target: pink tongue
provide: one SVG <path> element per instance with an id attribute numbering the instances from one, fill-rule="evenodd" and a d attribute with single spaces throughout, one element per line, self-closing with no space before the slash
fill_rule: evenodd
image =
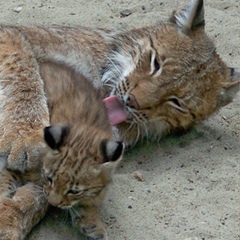
<path id="1" fill-rule="evenodd" d="M 122 103 L 120 103 L 118 99 L 115 95 L 111 95 L 113 96 L 108 97 L 103 100 L 105 105 L 107 109 L 108 115 L 111 125 L 116 125 L 126 120 L 128 116 L 127 115 L 123 106 Z"/>

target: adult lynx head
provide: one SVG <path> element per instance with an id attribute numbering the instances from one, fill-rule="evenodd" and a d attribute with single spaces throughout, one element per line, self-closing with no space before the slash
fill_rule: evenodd
<path id="1" fill-rule="evenodd" d="M 136 140 L 142 135 L 157 135 L 167 131 L 189 128 L 197 122 L 204 119 L 222 106 L 228 104 L 239 89 L 239 82 L 232 82 L 229 69 L 218 55 L 214 44 L 205 33 L 204 9 L 202 0 L 192 0 L 189 6 L 179 12 L 174 12 L 167 22 L 154 26 L 128 31 L 115 36 L 117 44 L 113 48 L 107 67 L 105 68 L 102 80 L 106 85 L 110 85 L 112 89 L 111 94 L 117 96 L 125 105 L 128 115 L 128 121 L 119 125 L 119 129 L 125 128 L 129 125 L 127 132 Z"/>

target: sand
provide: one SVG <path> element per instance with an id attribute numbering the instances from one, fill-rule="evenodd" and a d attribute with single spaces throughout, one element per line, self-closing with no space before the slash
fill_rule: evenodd
<path id="1" fill-rule="evenodd" d="M 117 170 L 107 198 L 102 209 L 102 216 L 108 231 L 110 240 L 235 240 L 240 239 L 239 227 L 240 223 L 240 179 L 239 175 L 240 145 L 240 94 L 238 94 L 234 102 L 225 107 L 219 112 L 184 135 L 170 136 L 157 143 L 147 143 L 137 146 L 125 155 L 123 160 Z M 121 28 L 127 26 L 137 26 L 155 23 L 159 20 L 164 20 L 171 14 L 172 10 L 184 5 L 188 1 L 150 0 L 87 0 L 55 0 L 30 1 L 24 0 L 21 1 L 2 1 L 0 19 L 1 23 L 14 25 L 29 24 L 44 24 L 83 25 L 93 27 Z M 206 0 L 205 4 L 206 20 L 206 31 L 215 42 L 219 53 L 229 66 L 240 67 L 240 5 L 239 0 Z M 70 226 L 65 215 L 52 210 L 33 230 L 28 236 L 27 240 L 65 240 L 86 239 Z M 133 173 L 137 171 L 141 175 L 143 182 L 133 177 Z M 130 15 L 126 14 L 125 10 L 130 10 Z"/>

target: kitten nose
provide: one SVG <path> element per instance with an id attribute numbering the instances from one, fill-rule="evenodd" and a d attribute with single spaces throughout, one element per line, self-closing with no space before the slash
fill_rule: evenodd
<path id="1" fill-rule="evenodd" d="M 62 202 L 61 196 L 56 193 L 52 192 L 50 192 L 48 196 L 48 200 L 50 204 L 56 207 Z"/>
<path id="2" fill-rule="evenodd" d="M 138 109 L 139 109 L 139 105 L 134 95 L 130 94 L 128 97 L 127 102 L 127 106 L 131 108 Z"/>

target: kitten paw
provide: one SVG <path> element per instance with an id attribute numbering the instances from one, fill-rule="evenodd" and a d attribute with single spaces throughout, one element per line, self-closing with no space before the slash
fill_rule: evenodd
<path id="1" fill-rule="evenodd" d="M 106 240 L 108 239 L 106 230 L 101 226 L 93 225 L 90 225 L 82 227 L 82 232 L 87 236 L 89 240 Z"/>

